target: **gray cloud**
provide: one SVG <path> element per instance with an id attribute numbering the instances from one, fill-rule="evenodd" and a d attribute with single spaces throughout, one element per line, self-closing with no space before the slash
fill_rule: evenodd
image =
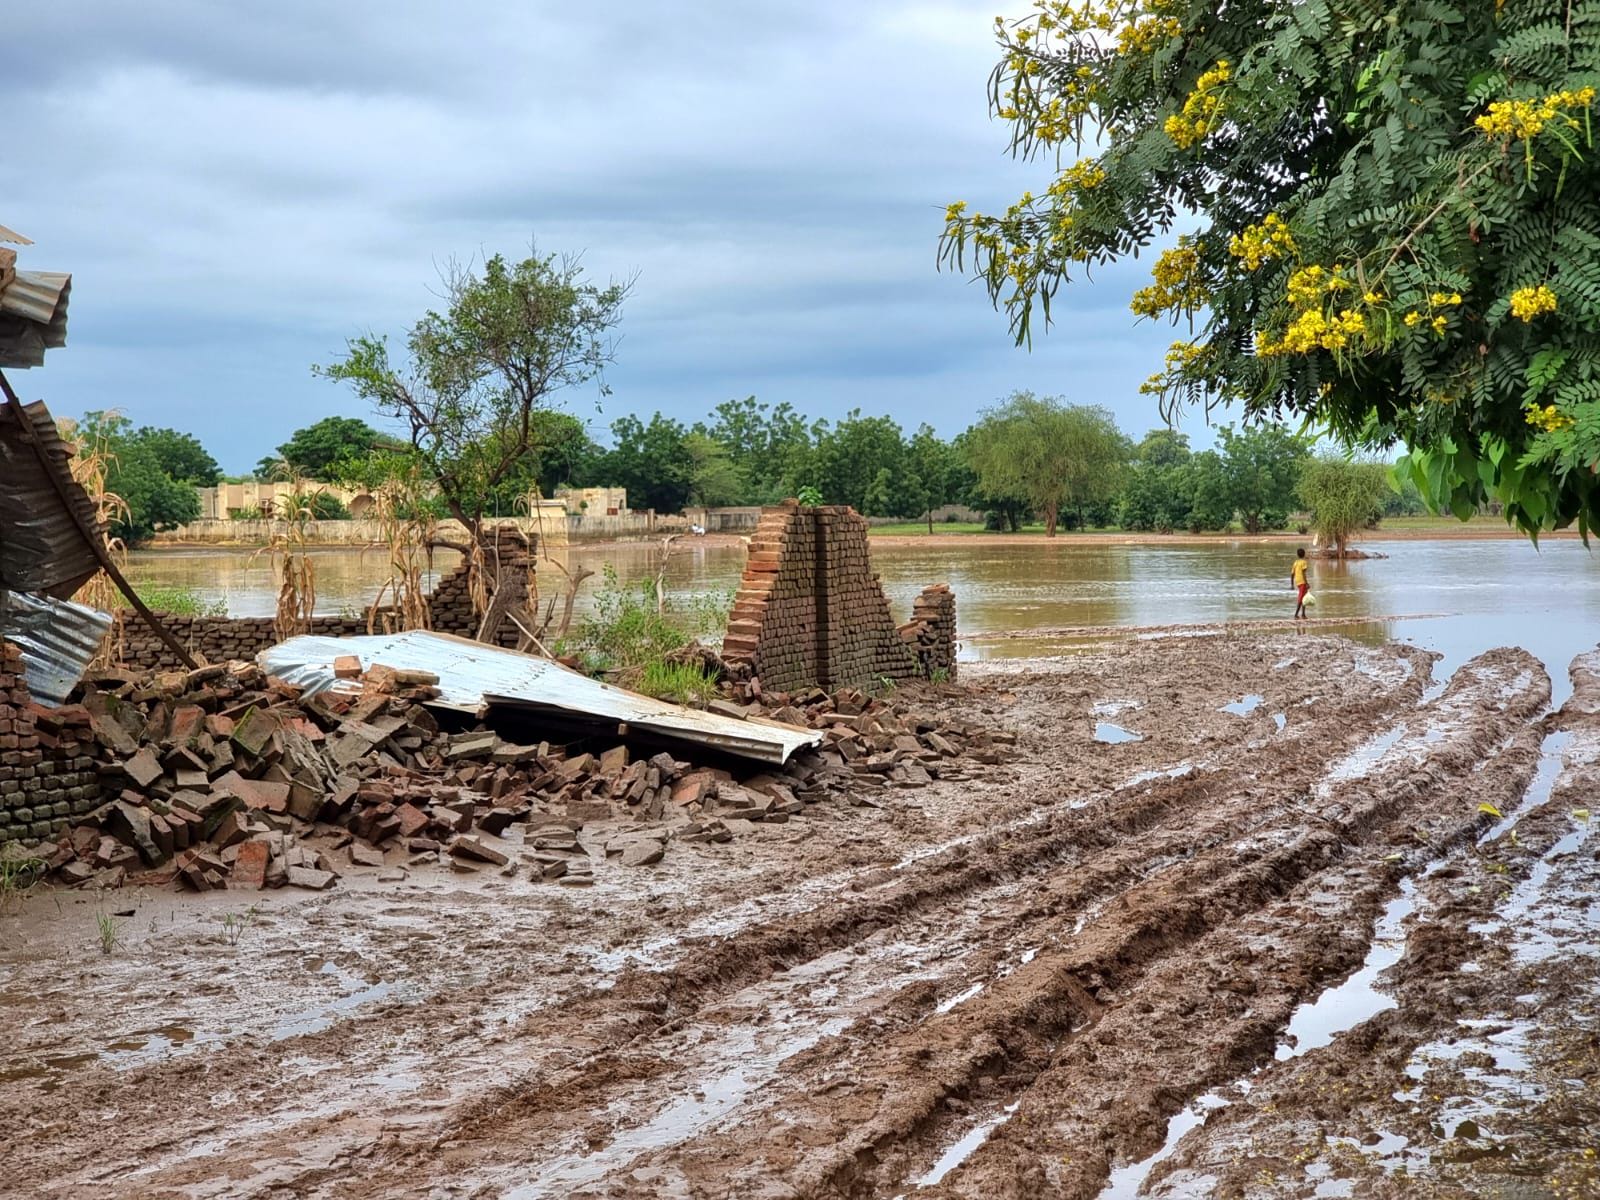
<path id="1" fill-rule="evenodd" d="M 643 5 L 504 4 L 286 0 L 267 9 L 190 0 L 73 0 L 9 15 L 9 67 L 0 88 L 10 118 L 4 222 L 36 238 L 27 265 L 75 272 L 71 345 L 20 381 L 65 415 L 117 405 L 137 421 L 193 428 L 229 468 L 244 468 L 299 425 L 331 411 L 365 415 L 354 399 L 309 374 L 352 334 L 370 329 L 398 337 L 426 306 L 442 261 L 522 248 L 581 251 L 593 275 L 639 275 L 603 415 L 590 394 L 569 397 L 572 411 L 601 420 L 657 409 L 691 420 L 725 398 L 752 393 L 833 418 L 855 406 L 957 433 L 978 409 L 1019 386 L 1108 405 L 1135 434 L 1158 420 L 1136 386 L 1159 362 L 1170 332 L 1134 324 L 1126 304 L 1148 268 L 1129 263 L 1059 296 L 1054 331 L 1018 351 L 980 289 L 934 270 L 934 246 L 948 200 L 1000 208 L 1044 174 L 1003 156 L 1004 131 L 984 114 L 991 6 L 972 2 Z"/>

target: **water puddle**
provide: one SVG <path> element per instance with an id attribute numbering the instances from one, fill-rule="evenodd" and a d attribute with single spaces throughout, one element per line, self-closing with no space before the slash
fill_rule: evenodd
<path id="1" fill-rule="evenodd" d="M 946 1014 L 961 1004 L 979 994 L 985 986 L 981 981 L 972 985 L 963 991 L 938 1003 L 934 1010 L 936 1014 Z"/>
<path id="2" fill-rule="evenodd" d="M 1143 707 L 1143 702 L 1131 699 L 1100 701 L 1091 706 L 1091 715 L 1097 718 L 1115 717 L 1122 713 L 1139 709 Z"/>
<path id="3" fill-rule="evenodd" d="M 1021 1101 L 1017 1101 L 1008 1106 L 998 1114 L 980 1123 L 947 1148 L 929 1170 L 913 1182 L 917 1187 L 933 1186 L 941 1182 L 943 1178 L 962 1163 L 984 1143 L 998 1127 L 1017 1111 Z"/>
<path id="4" fill-rule="evenodd" d="M 1144 741 L 1143 736 L 1112 723 L 1101 721 L 1096 723 L 1094 733 L 1094 740 L 1099 743 L 1110 744 L 1118 744 Z"/>
<path id="5" fill-rule="evenodd" d="M 414 990 L 396 981 L 378 981 L 369 983 L 331 962 L 323 962 L 319 973 L 339 975 L 346 986 L 353 989 L 334 999 L 280 1018 L 269 1035 L 269 1040 L 276 1041 L 321 1032 L 333 1026 L 337 1020 L 365 1004 L 392 999 L 411 999 Z"/>
<path id="6" fill-rule="evenodd" d="M 1229 713 L 1242 717 L 1247 717 L 1266 701 L 1261 694 L 1248 694 L 1240 700 L 1221 706 L 1218 711 Z"/>
<path id="7" fill-rule="evenodd" d="M 1395 999 L 1375 989 L 1378 975 L 1399 961 L 1405 949 L 1405 936 L 1400 926 L 1415 909 L 1415 885 L 1409 878 L 1400 882 L 1401 894 L 1387 904 L 1376 926 L 1373 942 L 1361 967 L 1342 983 L 1324 991 L 1313 1000 L 1299 1006 L 1294 1012 L 1275 1053 L 1276 1061 L 1286 1061 L 1331 1043 L 1335 1036 L 1362 1023 L 1381 1012 L 1397 1006 Z"/>
<path id="8" fill-rule="evenodd" d="M 1272 718 L 1279 733 L 1284 731 L 1287 722 L 1286 715 L 1282 713 L 1275 713 Z"/>
<path id="9" fill-rule="evenodd" d="M 1567 731 L 1557 731 L 1546 736 L 1541 745 L 1540 758 L 1534 775 L 1518 807 L 1498 821 L 1479 837 L 1477 844 L 1482 846 L 1500 837 L 1515 825 L 1521 814 L 1548 801 L 1562 766 L 1562 753 L 1572 741 L 1572 734 Z"/>
<path id="10" fill-rule="evenodd" d="M 739 1066 L 709 1078 L 694 1094 L 671 1101 L 646 1123 L 622 1131 L 604 1148 L 587 1155 L 571 1155 L 550 1161 L 533 1177 L 503 1193 L 506 1200 L 541 1200 L 545 1197 L 568 1194 L 577 1187 L 597 1181 L 645 1153 L 682 1143 L 702 1133 L 777 1075 L 781 1062 L 848 1027 L 849 1018 L 841 1017 L 816 1024 L 762 1052 L 753 1029 L 743 1031 L 739 1045 L 729 1046 L 729 1057 L 745 1060 Z"/>
<path id="11" fill-rule="evenodd" d="M 1402 722 L 1394 727 L 1369 739 L 1337 763 L 1325 776 L 1321 786 L 1336 782 L 1343 782 L 1362 778 L 1369 774 L 1373 768 L 1407 733 L 1407 725 Z"/>
<path id="12" fill-rule="evenodd" d="M 1098 1200 L 1134 1200 L 1154 1167 L 1173 1153 L 1182 1137 L 1192 1130 L 1203 1125 L 1211 1112 L 1227 1106 L 1229 1101 L 1217 1092 L 1208 1092 L 1174 1115 L 1169 1121 L 1163 1145 L 1154 1153 L 1145 1159 L 1112 1171 L 1108 1182 L 1099 1194 Z"/>

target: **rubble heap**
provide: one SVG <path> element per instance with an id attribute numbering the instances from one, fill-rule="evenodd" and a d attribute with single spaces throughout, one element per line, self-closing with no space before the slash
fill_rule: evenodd
<path id="1" fill-rule="evenodd" d="M 62 882 L 110 888 L 134 877 L 193 888 L 330 887 L 349 866 L 371 866 L 398 877 L 401 867 L 438 863 L 576 885 L 594 879 L 590 848 L 598 843 L 630 867 L 658 862 L 671 842 L 725 842 L 761 823 L 783 823 L 833 795 L 864 805 L 875 788 L 923 786 L 938 778 L 961 778 L 969 764 L 1000 762 L 1012 736 L 917 715 L 903 705 L 850 689 L 764 695 L 758 681 L 731 682 L 712 708 L 729 716 L 761 716 L 825 731 L 821 746 L 794 756 L 786 767 L 741 769 L 682 761 L 662 751 L 647 756 L 615 737 L 520 744 L 483 725 L 450 732 L 426 703 L 437 696 L 435 676 L 377 666 L 365 671 L 353 657 L 335 663 L 336 673 L 359 684 L 359 693 L 327 692 L 310 698 L 245 662 L 153 674 L 100 672 L 81 685 L 81 702 L 54 711 L 54 728 L 82 731 L 103 802 L 62 837 L 49 861 Z"/>

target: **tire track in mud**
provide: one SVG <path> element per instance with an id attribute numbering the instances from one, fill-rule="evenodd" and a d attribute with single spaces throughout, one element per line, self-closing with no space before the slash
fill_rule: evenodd
<path id="1" fill-rule="evenodd" d="M 501 1138 L 509 1121 L 533 1121 L 546 1112 L 558 1123 L 567 1114 L 599 1107 L 618 1081 L 670 1073 L 675 1063 L 664 1057 L 641 1062 L 651 1040 L 684 1024 L 701 1010 L 762 979 L 873 934 L 893 930 L 942 958 L 947 952 L 933 937 L 948 939 L 952 905 L 979 912 L 1020 891 L 1027 891 L 1016 919 L 1078 913 L 1149 872 L 1152 856 L 1176 860 L 1192 856 L 1198 846 L 1214 846 L 1274 815 L 1298 824 L 1300 814 L 1284 815 L 1281 802 L 1288 801 L 1319 777 L 1318 763 L 1306 754 L 1312 735 L 1301 732 L 1261 748 L 1254 763 L 1147 781 L 1083 805 L 1070 800 L 1013 827 L 911 863 L 899 876 L 859 897 L 694 948 L 683 966 L 669 971 L 626 970 L 612 988 L 564 1006 L 563 1018 L 620 1047 L 609 1055 L 587 1056 L 563 1070 L 542 1068 L 522 1082 L 474 1104 L 446 1139 Z M 1412 682 L 1390 695 L 1351 706 L 1336 732 L 1318 731 L 1314 744 L 1347 748 L 1360 741 L 1372 723 L 1420 695 L 1422 674 L 1411 668 Z M 1229 811 L 1225 800 L 1243 787 L 1253 804 Z M 1263 769 L 1278 776 L 1272 787 L 1260 782 Z M 925 923 L 937 933 L 911 929 Z"/>
<path id="2" fill-rule="evenodd" d="M 1055 897 L 1025 896 L 1003 914 L 1007 923 L 1028 925 L 1026 940 L 1047 946 L 1072 943 L 1067 953 L 1044 949 L 959 1005 L 931 1015 L 927 986 L 905 988 L 867 1027 L 818 1043 L 786 1064 L 784 1088 L 802 1097 L 765 1106 L 757 1121 L 700 1137 L 692 1149 L 641 1158 L 650 1184 L 612 1179 L 590 1190 L 596 1195 L 700 1194 L 869 1195 L 898 1184 L 899 1175 L 881 1162 L 907 1163 L 949 1131 L 947 1102 L 993 1104 L 994 1079 L 1009 1079 L 1011 1087 L 1047 1071 L 1063 1042 L 1077 1044 L 1167 959 L 1299 887 L 1359 846 L 1375 841 L 1392 844 L 1428 783 L 1410 761 L 1399 769 L 1396 784 L 1377 796 L 1330 802 L 1309 823 L 1302 807 L 1321 777 L 1321 763 L 1302 770 L 1292 757 L 1278 772 L 1278 788 L 1258 788 L 1230 807 L 1218 805 L 1212 825 L 1178 831 L 1200 847 L 1148 880 L 1131 884 L 1073 942 L 1071 916 L 1094 890 L 1046 876 Z M 1488 680 L 1511 697 L 1489 719 L 1496 729 L 1523 721 L 1544 702 L 1530 659 L 1510 657 Z M 1194 781 L 1171 781 L 1127 801 L 1136 813 L 1160 795 L 1167 816 L 1193 820 Z M 1429 751 L 1434 760 L 1482 761 L 1483 722 Z M 517 1119 L 500 1134 L 537 1140 L 548 1131 L 524 1095 L 494 1114 Z M 1157 845 L 1136 835 L 1163 826 L 1134 823 L 1116 839 L 1085 839 L 1093 850 L 1123 843 L 1133 862 Z M 1461 686 L 1441 700 L 1441 712 L 1459 712 L 1461 694 L 1487 685 L 1464 671 Z M 1257 1045 L 1283 1022 L 1275 1016 L 1257 1019 L 1246 1047 Z M 1231 822 L 1238 826 L 1233 838 L 1204 836 Z M 1014 1117 L 990 1140 L 1004 1142 L 1019 1123 Z M 1290 1006 L 1314 981 L 1309 979 L 1282 1002 Z M 573 1107 L 593 1107 L 600 1097 L 584 1094 Z M 1353 724 L 1344 749 L 1360 740 L 1362 728 Z M 1354 937 L 1348 951 L 1357 958 L 1365 943 Z M 1347 786 L 1371 791 L 1371 778 Z"/>
<path id="3" fill-rule="evenodd" d="M 1593 1134 L 1600 1126 L 1600 942 L 1600 834 L 1574 815 L 1600 796 L 1600 652 L 1573 662 L 1574 695 L 1547 722 L 1540 769 L 1522 797 L 1476 842 L 1447 854 L 1418 884 L 1416 911 L 1407 922 L 1404 955 L 1385 975 L 1392 1005 L 1310 1055 L 1264 1074 L 1248 1101 L 1221 1111 L 1183 1139 L 1148 1194 L 1168 1198 L 1238 1194 L 1245 1186 L 1261 1197 L 1366 1195 L 1587 1197 L 1600 1194 L 1600 1163 Z"/>

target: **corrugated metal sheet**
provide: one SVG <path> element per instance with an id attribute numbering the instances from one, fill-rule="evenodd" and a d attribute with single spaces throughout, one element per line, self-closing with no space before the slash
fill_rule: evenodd
<path id="1" fill-rule="evenodd" d="M 29 691 L 35 701 L 48 707 L 58 707 L 65 700 L 94 657 L 113 621 L 110 615 L 73 602 L 0 590 L 0 637 L 20 647 Z"/>
<path id="2" fill-rule="evenodd" d="M 64 310 L 66 300 L 70 297 L 71 275 L 67 273 L 23 271 L 19 270 L 10 284 L 0 291 L 0 313 L 18 316 L 42 325 L 48 326 L 55 321 L 59 310 Z M 64 344 L 64 319 L 61 330 L 61 342 L 46 344 L 57 345 Z"/>
<path id="3" fill-rule="evenodd" d="M 49 480 L 31 442 L 7 405 L 0 404 L 0 588 L 67 599 L 98 570 L 99 564 Z M 54 422 L 44 404 L 36 402 L 23 407 L 48 455 L 57 462 L 67 477 L 70 452 L 59 436 Z M 100 530 L 97 511 L 80 485 L 69 482 L 69 494 L 91 529 Z"/>
<path id="4" fill-rule="evenodd" d="M 13 279 L 0 289 L 0 367 L 29 367 L 42 365 L 45 350 L 65 346 L 67 336 L 67 318 L 71 287 L 71 274 L 53 272 L 17 271 Z"/>
<path id="5" fill-rule="evenodd" d="M 741 720 L 657 700 L 588 678 L 549 660 L 443 634 L 415 631 L 400 634 L 333 638 L 303 635 L 262 651 L 257 660 L 266 671 L 313 694 L 345 684 L 334 677 L 333 662 L 338 656 L 357 655 L 364 669 L 375 664 L 431 672 L 439 677 L 439 704 L 473 714 L 488 705 L 547 711 L 609 723 L 626 723 L 630 728 L 664 737 L 696 743 L 745 757 L 781 764 L 796 750 L 820 743 L 821 733 L 762 719 Z"/>

